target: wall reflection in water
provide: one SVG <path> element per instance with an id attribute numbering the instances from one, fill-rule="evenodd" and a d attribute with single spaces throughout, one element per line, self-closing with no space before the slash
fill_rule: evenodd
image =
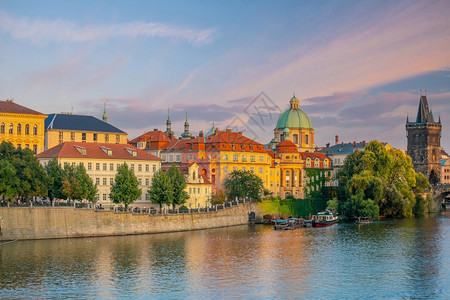
<path id="1" fill-rule="evenodd" d="M 242 226 L 201 231 L 148 235 L 36 241 L 22 241 L 0 246 L 0 298 L 66 297 L 109 298 L 125 297 L 212 298 L 248 297 L 253 298 L 371 298 L 384 297 L 449 298 L 450 293 L 446 283 L 450 280 L 448 271 L 450 242 L 450 216 L 446 214 L 419 219 L 399 220 L 387 220 L 359 226 L 352 223 L 344 223 L 325 228 L 303 228 L 290 231 L 275 231 L 269 226 Z"/>

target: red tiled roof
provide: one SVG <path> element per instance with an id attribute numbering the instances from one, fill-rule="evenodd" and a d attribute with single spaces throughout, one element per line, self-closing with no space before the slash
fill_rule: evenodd
<path id="1" fill-rule="evenodd" d="M 145 151 L 136 148 L 130 145 L 118 144 L 90 143 L 66 142 L 38 154 L 36 157 L 41 158 L 50 158 L 57 157 L 61 158 L 106 159 L 146 160 L 161 161 L 161 159 Z M 83 147 L 86 151 L 85 156 L 80 152 Z M 133 156 L 130 152 L 135 149 L 137 155 Z M 108 149 L 112 151 L 111 155 L 106 154 Z"/>
<path id="2" fill-rule="evenodd" d="M 328 158 L 325 154 L 317 152 L 302 152 L 300 153 L 303 158 L 304 159 L 308 157 L 310 157 L 311 159 L 320 158 L 318 159 L 323 160 L 327 158 Z"/>
<path id="3" fill-rule="evenodd" d="M 297 147 L 292 141 L 288 140 L 283 140 L 283 141 L 279 143 L 276 147 L 276 151 L 278 152 L 285 153 L 294 153 L 292 152 L 298 153 L 298 149 Z"/>
<path id="4" fill-rule="evenodd" d="M 0 100 L 0 113 L 13 113 L 26 114 L 41 115 L 46 116 L 46 115 L 28 108 L 15 103 L 14 102 L 9 100 L 3 101 Z"/>

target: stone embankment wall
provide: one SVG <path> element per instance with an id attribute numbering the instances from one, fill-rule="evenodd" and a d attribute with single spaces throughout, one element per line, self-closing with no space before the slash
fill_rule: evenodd
<path id="1" fill-rule="evenodd" d="M 257 205 L 253 203 L 245 203 L 222 210 L 205 213 L 167 215 L 157 215 L 122 213 L 116 213 L 112 211 L 98 211 L 82 209 L 56 207 L 50 208 L 0 208 L 0 216 L 3 216 L 2 236 L 0 240 L 16 240 L 59 238 L 122 235 L 157 233 L 196 230 L 248 224 L 249 212 L 257 210 Z"/>

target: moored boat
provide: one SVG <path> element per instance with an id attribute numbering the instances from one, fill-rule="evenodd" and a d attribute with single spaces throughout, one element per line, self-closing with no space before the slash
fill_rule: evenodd
<path id="1" fill-rule="evenodd" d="M 273 220 L 273 225 L 275 230 L 279 230 L 284 229 L 288 226 L 288 221 L 284 219 L 279 219 L 277 220 Z"/>
<path id="2" fill-rule="evenodd" d="M 323 227 L 332 225 L 337 223 L 338 222 L 338 218 L 337 213 L 333 212 L 329 210 L 325 210 L 327 211 L 317 213 L 317 214 L 312 216 L 312 226 L 315 227 Z"/>
<path id="3" fill-rule="evenodd" d="M 354 222 L 357 224 L 369 224 L 373 222 L 373 219 L 369 217 L 358 217 L 358 219 Z"/>

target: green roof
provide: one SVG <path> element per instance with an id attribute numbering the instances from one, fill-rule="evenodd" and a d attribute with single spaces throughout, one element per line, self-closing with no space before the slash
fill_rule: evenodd
<path id="1" fill-rule="evenodd" d="M 297 129 L 312 129 L 312 125 L 310 120 L 308 116 L 300 109 L 287 109 L 279 118 L 276 127 L 276 129 L 282 129 L 286 128 Z"/>

